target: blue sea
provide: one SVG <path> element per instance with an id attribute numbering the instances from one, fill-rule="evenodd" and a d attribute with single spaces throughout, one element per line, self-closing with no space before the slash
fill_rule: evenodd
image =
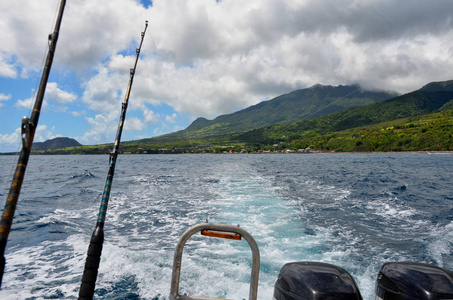
<path id="1" fill-rule="evenodd" d="M 383 263 L 393 261 L 413 261 L 433 264 L 453 270 L 453 153 L 378 153 L 374 154 L 327 154 L 119 155 L 105 225 L 105 240 L 96 288 L 95 299 L 168 299 L 175 246 L 181 234 L 192 225 L 209 222 L 239 225 L 253 235 L 260 249 L 261 261 L 258 299 L 272 299 L 273 287 L 281 267 L 289 261 L 317 261 L 335 264 L 349 271 L 357 283 L 365 300 L 372 300 L 378 272 Z M 90 236 L 95 227 L 109 162 L 108 155 L 75 156 L 31 156 L 7 247 L 6 258 L 7 262 L 0 299 L 77 299 Z M 183 256 L 180 291 L 189 295 L 238 299 L 248 298 L 251 258 L 251 252 L 246 242 L 215 239 L 196 235 L 189 240 Z M 17 159 L 12 156 L 0 156 L 0 196 L 3 208 Z"/>

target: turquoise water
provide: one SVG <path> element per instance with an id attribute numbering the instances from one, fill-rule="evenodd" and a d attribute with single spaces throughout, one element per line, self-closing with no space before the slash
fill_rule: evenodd
<path id="1" fill-rule="evenodd" d="M 336 264 L 348 270 L 355 279 L 365 299 L 374 299 L 374 286 L 378 270 L 385 261 L 415 261 L 435 264 L 453 270 L 453 197 L 451 193 L 453 162 L 453 154 L 399 153 L 395 154 L 291 154 L 267 155 L 119 155 L 105 226 L 105 241 L 96 292 L 97 299 L 168 299 L 174 249 L 180 235 L 191 226 L 206 221 L 239 225 L 253 235 L 260 249 L 261 263 L 258 299 L 270 299 L 279 270 L 285 263 L 293 261 L 319 261 Z M 7 266 L 0 297 L 6 299 L 77 298 L 90 236 L 95 224 L 108 167 L 108 156 L 31 156 L 7 249 Z M 188 241 L 183 258 L 180 291 L 190 295 L 243 299 L 248 297 L 248 281 L 250 277 L 251 254 L 246 242 L 228 241 L 197 236 Z M 0 195 L 3 207 L 16 159 L 8 156 L 0 156 Z"/>

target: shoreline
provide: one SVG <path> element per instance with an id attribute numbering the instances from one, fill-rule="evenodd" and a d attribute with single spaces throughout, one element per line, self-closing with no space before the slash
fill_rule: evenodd
<path id="1" fill-rule="evenodd" d="M 437 154 L 449 154 L 453 153 L 453 151 L 449 150 L 443 151 L 438 151 L 421 150 L 417 151 L 351 151 L 347 152 L 325 151 L 299 152 L 246 152 L 224 153 L 208 153 L 210 152 L 202 153 L 119 153 L 119 155 L 204 155 L 242 155 L 246 154 L 253 155 L 296 155 L 319 154 L 366 154 L 399 153 L 403 154 L 408 153 L 414 153 Z M 37 156 L 60 155 L 109 155 L 109 153 L 33 153 L 33 151 L 30 155 Z M 0 153 L 0 156 L 15 156 L 20 154 L 20 152 L 9 152 L 5 153 Z"/>

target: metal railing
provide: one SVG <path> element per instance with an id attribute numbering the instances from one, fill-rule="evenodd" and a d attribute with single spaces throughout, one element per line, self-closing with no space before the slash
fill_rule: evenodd
<path id="1" fill-rule="evenodd" d="M 189 228 L 180 238 L 175 250 L 173 266 L 171 283 L 170 300 L 199 300 L 218 299 L 216 298 L 197 297 L 179 294 L 179 289 L 180 275 L 182 260 L 183 248 L 188 239 L 197 232 L 202 232 L 203 235 L 227 238 L 228 239 L 236 239 L 236 236 L 226 233 L 233 233 L 242 237 L 248 242 L 252 252 L 252 263 L 249 296 L 249 300 L 257 300 L 257 295 L 259 274 L 260 262 L 260 256 L 258 247 L 253 237 L 245 230 L 237 226 L 221 224 L 207 223 L 202 223 Z"/>

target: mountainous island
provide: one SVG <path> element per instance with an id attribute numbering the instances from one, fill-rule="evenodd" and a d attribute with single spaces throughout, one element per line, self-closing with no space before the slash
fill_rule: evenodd
<path id="1" fill-rule="evenodd" d="M 309 88 L 297 90 L 260 103 L 234 113 L 219 116 L 212 120 L 198 118 L 184 130 L 151 138 L 122 142 L 120 148 L 123 153 L 184 153 L 267 152 L 320 151 L 339 152 L 362 151 L 368 152 L 379 151 L 453 151 L 453 81 L 432 82 L 411 93 L 400 95 L 391 92 L 363 90 L 360 86 L 330 86 L 316 85 Z M 51 146 L 46 143 L 35 143 L 33 147 L 34 153 L 51 154 L 64 154 L 107 153 L 112 149 L 112 144 L 88 146 L 74 145 Z"/>
<path id="2" fill-rule="evenodd" d="M 58 137 L 44 142 L 34 142 L 32 147 L 33 151 L 40 150 L 51 150 L 64 148 L 73 147 L 78 147 L 83 145 L 74 139 L 65 137 Z"/>

